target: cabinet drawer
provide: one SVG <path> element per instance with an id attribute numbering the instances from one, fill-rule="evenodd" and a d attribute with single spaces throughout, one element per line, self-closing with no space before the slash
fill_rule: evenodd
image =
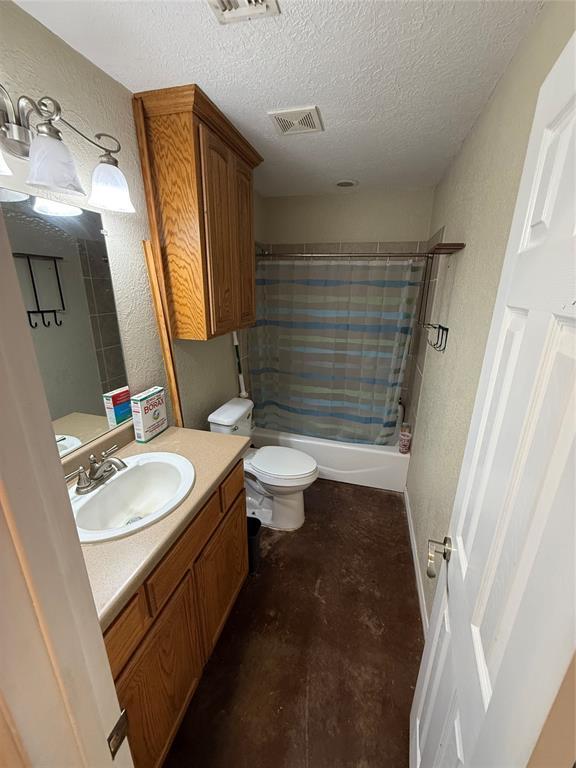
<path id="1" fill-rule="evenodd" d="M 150 623 L 151 619 L 147 606 L 143 588 L 141 588 L 111 625 L 104 635 L 105 644 L 114 678 L 118 676 L 141 641 Z"/>
<path id="2" fill-rule="evenodd" d="M 220 487 L 221 502 L 223 512 L 227 512 L 237 497 L 244 487 L 244 478 L 243 461 L 241 460 L 228 475 L 222 483 Z"/>
<path id="3" fill-rule="evenodd" d="M 222 517 L 219 494 L 217 490 L 185 531 L 172 547 L 162 561 L 148 579 L 145 585 L 151 610 L 154 615 L 160 610 L 183 577 L 187 570 L 191 569 L 194 561 L 219 523 Z"/>

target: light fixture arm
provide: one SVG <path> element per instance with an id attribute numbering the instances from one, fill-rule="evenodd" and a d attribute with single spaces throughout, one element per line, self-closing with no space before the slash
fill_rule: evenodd
<path id="1" fill-rule="evenodd" d="M 13 103 L 8 92 L 1 83 L 0 86 L 0 98 L 4 106 L 4 110 L 0 108 L 0 112 L 1 111 L 5 112 L 9 122 L 16 123 L 16 115 Z"/>
<path id="2" fill-rule="evenodd" d="M 60 123 L 69 128 L 81 137 L 103 152 L 99 161 L 117 166 L 119 161 L 113 156 L 121 151 L 121 144 L 114 136 L 104 133 L 97 133 L 94 138 L 88 136 L 62 116 L 62 110 L 59 102 L 51 97 L 45 95 L 36 101 L 27 95 L 23 95 L 18 98 L 16 110 L 7 90 L 0 83 L 0 139 L 5 139 L 2 143 L 4 149 L 17 157 L 28 157 L 30 143 L 33 137 L 30 121 L 31 116 L 34 115 L 41 119 L 35 127 L 37 133 L 61 140 L 61 133 L 55 124 Z M 103 138 L 108 139 L 108 144 L 113 141 L 113 148 L 98 141 Z"/>
<path id="3" fill-rule="evenodd" d="M 61 108 L 59 103 L 50 97 L 45 96 L 36 101 L 25 95 L 19 97 L 17 104 L 18 108 L 18 121 L 20 125 L 26 128 L 30 129 L 30 117 L 33 113 L 47 121 L 59 121 L 61 113 Z"/>
<path id="4" fill-rule="evenodd" d="M 102 150 L 104 154 L 100 156 L 100 161 L 117 166 L 119 161 L 111 155 L 118 154 L 121 150 L 121 144 L 114 136 L 104 133 L 97 133 L 93 139 L 88 136 L 81 131 L 62 117 L 59 118 L 61 122 L 94 146 Z M 109 139 L 115 143 L 115 148 L 110 148 L 95 140 L 102 139 L 103 138 Z"/>

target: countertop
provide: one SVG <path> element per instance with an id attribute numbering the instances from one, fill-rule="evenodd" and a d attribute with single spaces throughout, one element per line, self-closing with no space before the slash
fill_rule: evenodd
<path id="1" fill-rule="evenodd" d="M 101 627 L 106 629 L 174 542 L 203 506 L 215 489 L 232 468 L 249 444 L 249 438 L 174 427 L 170 428 L 146 444 L 131 442 L 114 454 L 120 457 L 148 452 L 167 451 L 179 454 L 190 460 L 194 466 L 196 474 L 195 483 L 188 497 L 174 510 L 161 520 L 135 533 L 120 539 L 81 545 Z"/>
<path id="2" fill-rule="evenodd" d="M 55 434 L 64 434 L 76 437 L 84 444 L 93 440 L 109 431 L 110 427 L 106 416 L 77 412 L 73 412 L 52 422 L 53 427 Z"/>

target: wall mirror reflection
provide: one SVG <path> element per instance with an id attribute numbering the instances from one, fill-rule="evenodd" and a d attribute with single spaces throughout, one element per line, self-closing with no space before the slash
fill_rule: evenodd
<path id="1" fill-rule="evenodd" d="M 104 394 L 128 386 L 110 270 L 100 214 L 41 198 L 0 189 L 0 204 L 9 237 L 59 450 L 61 457 L 99 436 L 129 417 L 129 408 L 118 408 L 107 418 Z"/>

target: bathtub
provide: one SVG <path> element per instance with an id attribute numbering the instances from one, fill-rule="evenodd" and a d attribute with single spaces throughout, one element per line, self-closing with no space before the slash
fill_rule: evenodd
<path id="1" fill-rule="evenodd" d="M 321 478 L 399 492 L 405 491 L 410 454 L 400 454 L 397 445 L 389 446 L 352 444 L 276 431 L 257 428 L 253 431 L 252 440 L 255 446 L 277 445 L 301 450 L 312 456 L 318 464 Z"/>

